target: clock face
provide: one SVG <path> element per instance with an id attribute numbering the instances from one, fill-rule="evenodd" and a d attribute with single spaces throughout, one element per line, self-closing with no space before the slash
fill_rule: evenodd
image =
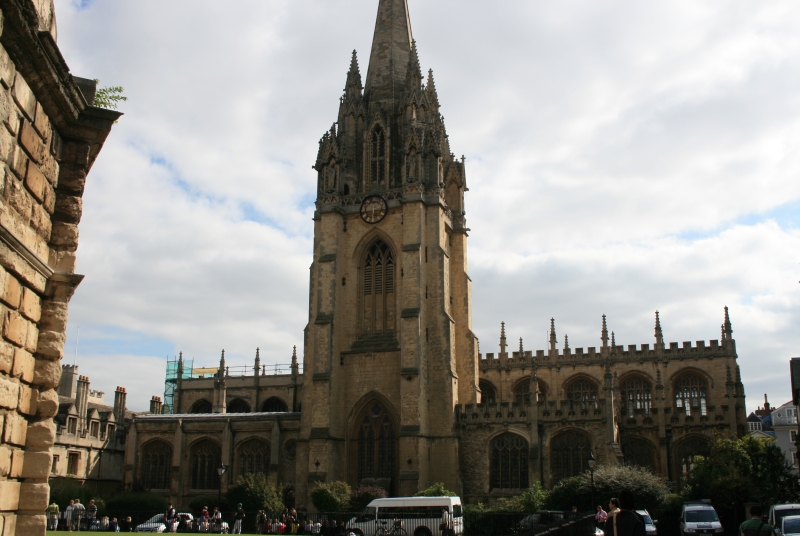
<path id="1" fill-rule="evenodd" d="M 388 208 L 387 204 L 383 197 L 376 195 L 372 195 L 363 200 L 360 211 L 361 216 L 364 221 L 371 224 L 375 224 L 381 221 L 386 215 Z"/>

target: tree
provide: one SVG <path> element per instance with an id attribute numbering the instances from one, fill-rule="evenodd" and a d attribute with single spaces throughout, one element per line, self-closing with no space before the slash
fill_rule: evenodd
<path id="1" fill-rule="evenodd" d="M 262 473 L 252 473 L 245 475 L 239 476 L 234 486 L 226 494 L 229 504 L 234 506 L 241 502 L 244 509 L 250 511 L 256 511 L 262 509 L 267 512 L 278 513 L 284 509 L 283 503 L 277 490 L 268 480 L 266 475 Z"/>
<path id="2" fill-rule="evenodd" d="M 744 520 L 741 505 L 747 501 L 767 506 L 774 503 L 793 502 L 800 497 L 800 479 L 786 461 L 783 452 L 773 441 L 746 436 L 740 439 L 728 436 L 716 438 L 708 457 L 695 456 L 693 467 L 687 478 L 687 484 L 683 492 L 684 498 L 688 500 L 711 499 L 724 526 L 736 526 Z"/>
<path id="3" fill-rule="evenodd" d="M 384 488 L 376 486 L 361 486 L 350 493 L 350 508 L 355 511 L 361 511 L 374 499 L 387 497 L 387 493 Z"/>
<path id="4" fill-rule="evenodd" d="M 340 481 L 336 481 L 328 483 L 318 483 L 311 492 L 311 500 L 315 507 L 320 512 L 345 512 L 350 510 L 350 502 L 351 488 L 347 483 Z"/>
<path id="5" fill-rule="evenodd" d="M 445 488 L 443 483 L 438 482 L 423 490 L 415 494 L 415 496 L 435 497 L 438 496 L 458 496 L 454 492 L 450 491 Z"/>
<path id="6" fill-rule="evenodd" d="M 142 492 L 125 492 L 115 496 L 107 502 L 105 514 L 111 517 L 116 517 L 122 519 L 134 512 L 142 512 L 151 515 L 165 512 L 167 505 L 167 500 L 163 497 L 152 493 Z"/>
<path id="7" fill-rule="evenodd" d="M 591 504 L 592 494 L 591 476 L 588 471 L 580 475 L 561 480 L 551 491 L 547 502 L 550 508 L 560 510 L 568 510 L 574 506 L 587 510 L 594 510 L 594 506 L 607 504 L 612 497 L 617 497 L 622 490 L 628 489 L 635 494 L 637 508 L 654 508 L 661 504 L 669 491 L 669 485 L 665 478 L 656 475 L 647 469 L 635 466 L 621 465 L 599 465 L 594 473 L 594 505 Z"/>
<path id="8" fill-rule="evenodd" d="M 548 493 L 544 489 L 539 482 L 535 482 L 533 486 L 519 495 L 514 497 L 498 499 L 495 511 L 533 513 L 544 508 L 548 498 Z"/>
<path id="9" fill-rule="evenodd" d="M 119 102 L 128 100 L 127 97 L 122 95 L 125 89 L 121 86 L 110 86 L 108 87 L 98 88 L 96 91 L 93 105 L 99 107 L 109 109 L 117 109 Z M 100 80 L 94 79 L 95 83 L 98 84 Z"/>

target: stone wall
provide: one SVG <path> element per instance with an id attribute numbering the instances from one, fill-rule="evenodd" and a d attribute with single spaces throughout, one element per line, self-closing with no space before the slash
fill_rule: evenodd
<path id="1" fill-rule="evenodd" d="M 0 0 L 0 193 L 0 310 L 2 330 L 0 349 L 0 533 L 4 536 L 45 534 L 45 512 L 55 432 L 53 417 L 59 408 L 56 388 L 59 383 L 67 319 L 67 305 L 82 276 L 74 273 L 83 192 L 87 174 L 119 113 L 91 107 L 93 81 L 83 81 L 83 92 L 70 73 L 56 45 L 55 17 L 51 0 Z"/>

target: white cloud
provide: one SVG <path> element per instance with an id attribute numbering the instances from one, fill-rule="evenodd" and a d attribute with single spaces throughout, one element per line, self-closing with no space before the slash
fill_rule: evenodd
<path id="1" fill-rule="evenodd" d="M 550 315 L 574 347 L 598 344 L 600 315 L 606 312 L 621 344 L 652 342 L 653 311 L 659 308 L 668 340 L 704 340 L 717 336 L 723 305 L 730 305 L 750 409 L 768 392 L 778 404 L 789 396 L 786 358 L 798 354 L 798 241 L 797 219 L 786 216 L 800 199 L 800 100 L 795 92 L 800 74 L 800 6 L 794 3 L 688 2 L 637 4 L 616 1 L 543 3 L 409 0 L 423 67 L 433 67 L 453 150 L 467 156 L 470 256 L 476 328 L 485 351 L 492 351 L 501 319 L 530 348 L 543 348 Z M 377 2 L 306 0 L 299 2 L 156 0 L 78 3 L 58 0 L 59 45 L 75 74 L 126 87 L 124 112 L 88 179 L 78 269 L 87 275 L 71 304 L 70 336 L 81 325 L 81 366 L 90 367 L 93 387 L 111 391 L 122 376 L 136 405 L 163 391 L 163 374 L 154 355 L 182 352 L 213 364 L 223 346 L 233 362 L 250 363 L 257 345 L 268 362 L 288 362 L 292 344 L 301 345 L 307 310 L 308 267 L 311 262 L 315 143 L 334 120 L 352 49 L 357 48 L 365 75 Z"/>

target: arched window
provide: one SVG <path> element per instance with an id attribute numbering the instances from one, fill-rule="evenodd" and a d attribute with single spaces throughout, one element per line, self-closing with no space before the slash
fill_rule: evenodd
<path id="1" fill-rule="evenodd" d="M 250 413 L 250 405 L 246 401 L 237 398 L 232 401 L 226 405 L 226 413 Z"/>
<path id="2" fill-rule="evenodd" d="M 394 278 L 395 266 L 391 249 L 382 240 L 377 240 L 368 249 L 364 264 L 363 293 L 363 333 L 372 333 L 393 332 L 395 317 Z"/>
<path id="3" fill-rule="evenodd" d="M 589 404 L 594 403 L 597 399 L 597 385 L 592 381 L 587 378 L 581 377 L 569 383 L 566 390 L 567 394 L 567 398 L 571 406 L 574 404 L 579 405 L 584 408 Z"/>
<path id="4" fill-rule="evenodd" d="M 380 126 L 376 126 L 372 133 L 371 140 L 371 156 L 370 161 L 371 165 L 370 176 L 373 188 L 377 185 L 385 185 L 386 171 L 385 152 L 386 154 L 386 143 L 385 136 Z"/>
<path id="5" fill-rule="evenodd" d="M 481 397 L 480 404 L 496 404 L 496 391 L 493 385 L 489 382 L 485 380 L 479 380 L 479 387 L 481 391 Z"/>
<path id="6" fill-rule="evenodd" d="M 215 443 L 209 440 L 205 440 L 196 444 L 191 450 L 191 464 L 192 469 L 191 478 L 191 489 L 202 490 L 216 490 L 219 486 L 219 477 L 217 472 L 217 468 L 220 464 L 220 447 Z"/>
<path id="7" fill-rule="evenodd" d="M 706 457 L 710 455 L 711 450 L 709 440 L 704 437 L 694 436 L 686 439 L 679 443 L 676 449 L 676 455 L 677 467 L 680 474 L 678 476 L 683 479 L 690 473 L 694 466 L 696 456 L 702 456 Z"/>
<path id="8" fill-rule="evenodd" d="M 171 446 L 165 442 L 161 441 L 154 441 L 147 444 L 142 450 L 141 464 L 142 462 L 141 477 L 142 484 L 146 490 L 156 489 L 161 490 L 170 489 L 171 479 L 172 456 L 173 450 Z"/>
<path id="9" fill-rule="evenodd" d="M 637 409 L 642 411 L 645 416 L 649 416 L 651 407 L 651 396 L 652 386 L 650 382 L 642 376 L 635 375 L 624 379 L 620 386 L 620 392 L 623 411 L 626 413 L 629 418 L 633 418 Z"/>
<path id="10" fill-rule="evenodd" d="M 530 377 L 526 377 L 519 381 L 513 388 L 514 402 L 521 404 L 530 404 Z M 538 386 L 539 392 L 537 401 L 542 402 L 546 400 L 546 386 L 540 381 L 538 381 Z"/>
<path id="11" fill-rule="evenodd" d="M 271 397 L 265 401 L 262 405 L 261 412 L 288 412 L 288 407 L 286 403 L 281 399 L 277 397 Z"/>
<path id="12" fill-rule="evenodd" d="M 393 479 L 397 463 L 397 435 L 393 421 L 386 409 L 379 402 L 371 402 L 361 414 L 356 434 L 357 450 L 357 475 L 359 484 L 363 479 Z"/>
<path id="13" fill-rule="evenodd" d="M 269 475 L 270 453 L 270 447 L 266 442 L 258 439 L 252 439 L 243 443 L 239 449 L 239 475 L 257 474 Z"/>
<path id="14" fill-rule="evenodd" d="M 201 414 L 212 413 L 213 409 L 211 402 L 204 399 L 202 399 L 195 402 L 190 408 L 189 413 L 194 414 Z"/>
<path id="15" fill-rule="evenodd" d="M 510 433 L 505 433 L 492 440 L 490 447 L 490 489 L 528 489 L 528 459 L 529 455 L 528 440 L 518 435 Z"/>
<path id="16" fill-rule="evenodd" d="M 654 466 L 654 448 L 648 441 L 640 438 L 632 437 L 622 439 L 622 448 L 625 464 L 633 465 L 653 470 Z"/>
<path id="17" fill-rule="evenodd" d="M 682 410 L 687 415 L 696 414 L 703 415 L 707 415 L 707 388 L 705 380 L 696 373 L 685 373 L 678 378 L 675 383 L 675 387 L 676 407 L 680 413 Z"/>
<path id="18" fill-rule="evenodd" d="M 574 430 L 561 433 L 552 439 L 550 447 L 552 484 L 556 483 L 562 479 L 579 475 L 588 469 L 587 461 L 591 450 L 591 442 L 586 434 Z"/>

